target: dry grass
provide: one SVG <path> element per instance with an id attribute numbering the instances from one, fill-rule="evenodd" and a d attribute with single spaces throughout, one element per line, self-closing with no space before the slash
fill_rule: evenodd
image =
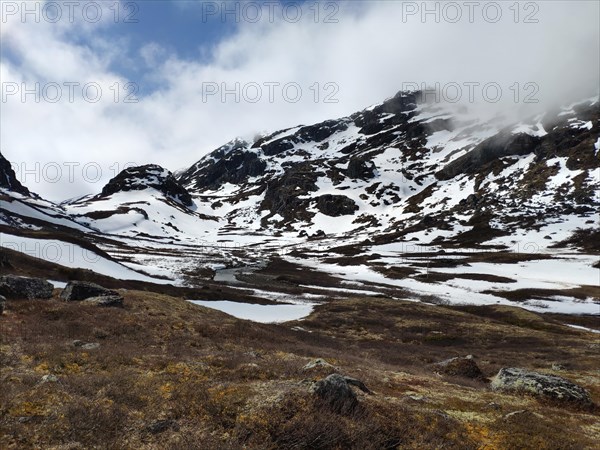
<path id="1" fill-rule="evenodd" d="M 101 308 L 61 301 L 9 301 L 7 312 L 0 318 L 1 335 L 0 348 L 0 448 L 134 448 L 138 449 L 263 448 L 557 448 L 591 448 L 600 436 L 597 413 L 567 410 L 529 398 L 491 392 L 485 382 L 437 375 L 430 363 L 454 356 L 473 353 L 486 376 L 492 376 L 501 366 L 519 366 L 548 371 L 554 361 L 563 362 L 570 368 L 562 374 L 589 389 L 596 400 L 600 399 L 598 350 L 590 347 L 592 336 L 559 325 L 560 317 L 551 318 L 508 307 L 475 309 L 427 306 L 408 302 L 358 299 L 339 300 L 321 306 L 305 321 L 280 325 L 262 325 L 238 320 L 213 310 L 192 305 L 178 298 L 138 291 L 124 291 L 125 308 Z M 359 397 L 361 407 L 349 415 L 339 415 L 314 399 L 308 391 L 310 381 L 326 375 L 332 370 L 303 371 L 303 366 L 312 358 L 323 357 L 343 373 L 363 380 L 376 395 Z M 526 422 L 505 415 L 525 408 L 531 415 Z M 100 344 L 99 348 L 86 350 L 73 344 L 73 340 Z M 57 381 L 41 382 L 44 375 L 56 375 Z M 305 331 L 291 330 L 299 324 Z M 536 437 L 526 437 L 532 429 Z"/>

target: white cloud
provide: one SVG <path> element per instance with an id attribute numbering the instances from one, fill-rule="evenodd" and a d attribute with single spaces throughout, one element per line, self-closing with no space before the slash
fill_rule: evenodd
<path id="1" fill-rule="evenodd" d="M 510 88 L 518 81 L 522 100 L 530 90 L 524 90 L 524 83 L 533 82 L 540 87 L 536 97 L 545 106 L 583 96 L 599 86 L 598 2 L 539 2 L 538 23 L 515 23 L 508 3 L 502 3 L 503 19 L 497 23 L 487 23 L 479 13 L 470 24 L 465 16 L 460 23 L 435 22 L 432 17 L 424 24 L 416 15 L 402 21 L 402 8 L 413 2 L 368 2 L 358 6 L 348 1 L 337 14 L 338 23 L 316 23 L 305 9 L 305 19 L 296 24 L 280 20 L 273 23 L 241 23 L 237 32 L 214 47 L 210 58 L 199 61 L 180 60 L 175 54 L 167 55 L 159 42 L 149 42 L 139 49 L 127 48 L 127 42 L 110 43 L 110 23 L 36 24 L 12 20 L 2 26 L 3 49 L 17 58 L 4 58 L 0 66 L 2 83 L 42 83 L 99 83 L 103 94 L 99 103 L 90 103 L 79 97 L 70 103 L 65 89 L 59 103 L 35 102 L 29 95 L 23 103 L 17 94 L 1 104 L 1 151 L 21 168 L 34 168 L 35 163 L 98 163 L 103 169 L 103 177 L 95 183 L 88 182 L 96 176 L 90 168 L 87 182 L 77 168 L 73 184 L 67 178 L 67 166 L 60 183 L 50 183 L 19 171 L 22 180 L 33 190 L 55 200 L 100 190 L 103 183 L 127 163 L 159 163 L 173 170 L 190 165 L 210 151 L 232 138 L 346 115 L 392 95 L 406 83 L 497 82 L 504 90 L 502 101 L 488 108 L 518 110 L 524 105 L 515 105 Z M 129 54 L 138 54 L 153 71 L 146 76 L 159 84 L 160 89 L 134 103 L 124 103 L 127 80 L 111 69 L 116 61 L 131 61 Z M 218 95 L 203 98 L 203 82 L 234 88 L 239 82 L 241 92 L 254 97 L 256 83 L 262 88 L 263 98 L 256 104 L 228 95 L 224 103 Z M 297 83 L 304 93 L 297 103 L 286 102 L 280 86 L 275 89 L 274 103 L 268 102 L 268 82 Z M 334 87 L 324 88 L 329 81 L 340 90 L 333 96 L 339 103 L 324 103 L 324 96 L 334 93 Z M 314 99 L 317 81 L 320 89 L 318 103 Z M 72 38 L 84 34 L 86 45 Z M 119 101 L 115 103 L 115 82 L 119 87 Z M 520 22 L 528 11 L 521 9 Z M 481 99 L 481 90 L 475 90 L 476 98 Z"/>

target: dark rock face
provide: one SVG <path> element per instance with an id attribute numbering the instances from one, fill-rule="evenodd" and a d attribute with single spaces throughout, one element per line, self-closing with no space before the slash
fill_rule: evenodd
<path id="1" fill-rule="evenodd" d="M 373 178 L 375 174 L 375 168 L 373 163 L 367 161 L 363 158 L 359 157 L 354 157 L 350 159 L 346 173 L 349 178 L 356 179 L 360 179 L 367 180 Z"/>
<path id="2" fill-rule="evenodd" d="M 24 186 L 19 182 L 13 169 L 9 161 L 0 153 L 0 188 L 2 188 L 28 196 L 31 192 Z"/>
<path id="3" fill-rule="evenodd" d="M 268 182 L 264 199 L 260 207 L 261 210 L 270 210 L 272 214 L 279 214 L 286 219 L 291 219 L 297 216 L 299 212 L 304 210 L 306 206 L 306 200 L 302 200 L 297 197 L 307 195 L 318 190 L 316 183 L 319 173 L 314 170 L 310 164 L 299 163 L 289 167 L 285 174 Z"/>
<path id="4" fill-rule="evenodd" d="M 337 195 L 331 195 L 327 194 L 317 198 L 317 209 L 322 213 L 329 216 L 336 217 L 354 214 L 359 208 L 353 200 L 345 196 Z"/>
<path id="5" fill-rule="evenodd" d="M 48 299 L 52 297 L 54 286 L 44 279 L 20 277 L 12 275 L 8 275 L 0 277 L 0 295 L 1 295 L 9 299 Z"/>
<path id="6" fill-rule="evenodd" d="M 534 372 L 519 368 L 502 368 L 494 378 L 491 385 L 493 389 L 504 391 L 523 392 L 550 399 L 563 402 L 572 403 L 581 406 L 588 407 L 593 404 L 590 395 L 585 389 L 562 377 Z"/>
<path id="7" fill-rule="evenodd" d="M 89 304 L 102 307 L 123 307 L 123 302 L 124 300 L 122 296 L 118 295 L 110 295 L 106 296 L 100 296 L 87 298 L 82 302 L 85 304 Z"/>
<path id="8" fill-rule="evenodd" d="M 157 165 L 151 165 L 142 166 L 125 169 L 115 177 L 109 181 L 107 185 L 102 189 L 101 197 L 106 197 L 119 192 L 139 190 L 150 188 L 156 189 L 172 199 L 177 201 L 186 206 L 191 206 L 193 202 L 192 198 L 188 191 L 182 186 L 177 181 L 169 171 Z"/>
<path id="9" fill-rule="evenodd" d="M 518 134 L 501 133 L 484 141 L 476 147 L 470 152 L 449 164 L 437 173 L 436 177 L 441 180 L 448 180 L 460 174 L 472 174 L 477 172 L 485 165 L 499 158 L 507 156 L 518 156 L 533 153 L 538 149 L 541 139 L 537 137 L 522 133 Z"/>
<path id="10" fill-rule="evenodd" d="M 458 376 L 473 379 L 483 379 L 484 375 L 474 360 L 472 356 L 464 357 L 457 357 L 446 360 L 436 364 L 438 372 L 453 376 Z"/>
<path id="11" fill-rule="evenodd" d="M 337 132 L 344 131 L 348 128 L 348 124 L 344 121 L 334 120 L 329 120 L 315 125 L 302 127 L 297 133 L 296 135 L 302 142 L 321 142 L 326 139 L 327 139 Z"/>
<path id="12" fill-rule="evenodd" d="M 377 113 L 381 112 L 391 114 L 398 114 L 415 110 L 420 101 L 421 93 L 417 91 L 415 92 L 406 92 L 400 91 L 393 97 L 387 100 L 380 106 L 376 110 Z"/>
<path id="13" fill-rule="evenodd" d="M 75 281 L 70 281 L 59 296 L 66 301 L 80 301 L 96 297 L 103 297 L 120 296 L 116 291 L 110 290 L 91 282 Z"/>
<path id="14" fill-rule="evenodd" d="M 185 186 L 191 185 L 198 189 L 217 189 L 222 185 L 226 183 L 238 184 L 244 182 L 247 178 L 252 177 L 260 176 L 264 174 L 266 167 L 266 162 L 259 158 L 258 154 L 247 150 L 248 144 L 244 141 L 235 141 L 216 150 L 209 155 L 210 161 L 203 160 L 196 164 L 179 176 L 178 181 Z"/>
<path id="15" fill-rule="evenodd" d="M 371 393 L 369 389 L 360 381 L 355 379 L 337 374 L 333 374 L 313 384 L 310 391 L 324 401 L 333 411 L 344 414 L 352 412 L 358 405 L 358 400 L 351 386 L 355 386 L 366 393 Z"/>
<path id="16" fill-rule="evenodd" d="M 269 156 L 273 156 L 278 155 L 288 150 L 292 149 L 297 141 L 296 139 L 292 140 L 293 139 L 287 138 L 282 138 L 266 144 L 261 147 L 264 155 Z"/>

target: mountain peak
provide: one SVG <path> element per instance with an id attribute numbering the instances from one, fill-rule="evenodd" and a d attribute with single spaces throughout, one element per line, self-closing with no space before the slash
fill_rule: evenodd
<path id="1" fill-rule="evenodd" d="M 101 192 L 100 197 L 107 197 L 119 192 L 142 190 L 153 188 L 186 206 L 191 206 L 193 202 L 192 198 L 188 191 L 182 186 L 177 181 L 171 172 L 161 166 L 154 164 L 132 167 L 124 170 L 108 182 Z"/>
<path id="2" fill-rule="evenodd" d="M 0 153 L 0 188 L 2 188 L 28 196 L 31 194 L 29 190 L 19 182 L 13 169 L 9 161 Z"/>

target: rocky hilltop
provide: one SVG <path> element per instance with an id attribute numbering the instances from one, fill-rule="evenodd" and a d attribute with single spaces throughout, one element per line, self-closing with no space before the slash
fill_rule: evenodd
<path id="1" fill-rule="evenodd" d="M 28 189 L 20 183 L 20 182 L 16 177 L 16 175 L 9 161 L 0 153 L 0 188 L 12 191 L 26 196 L 31 195 Z"/>
<path id="2" fill-rule="evenodd" d="M 99 197 L 104 198 L 108 197 L 119 192 L 138 191 L 153 188 L 157 190 L 166 196 L 186 206 L 191 206 L 193 202 L 189 192 L 178 183 L 169 171 L 157 165 L 151 165 L 142 166 L 125 169 L 112 179 L 104 187 Z"/>

